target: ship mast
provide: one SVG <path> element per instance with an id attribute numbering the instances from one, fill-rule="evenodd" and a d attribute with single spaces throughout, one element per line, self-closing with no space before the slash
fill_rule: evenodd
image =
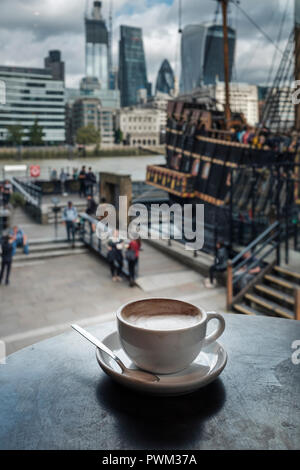
<path id="1" fill-rule="evenodd" d="M 224 70 L 225 92 L 225 113 L 226 127 L 229 128 L 229 123 L 231 119 L 230 100 L 229 77 L 229 56 L 228 33 L 228 24 L 227 20 L 228 4 L 230 0 L 216 0 L 221 3 L 222 9 L 223 22 L 224 52 Z"/>
<path id="2" fill-rule="evenodd" d="M 300 0 L 295 0 L 294 5 L 294 12 L 295 22 L 294 27 L 295 49 L 295 71 L 294 76 L 295 80 L 300 80 Z M 295 129 L 300 132 L 300 105 L 296 103 L 295 108 Z"/>

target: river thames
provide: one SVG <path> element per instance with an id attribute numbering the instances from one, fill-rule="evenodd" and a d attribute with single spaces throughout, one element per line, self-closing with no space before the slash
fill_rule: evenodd
<path id="1" fill-rule="evenodd" d="M 95 173 L 104 172 L 110 172 L 120 174 L 125 174 L 130 175 L 133 181 L 144 181 L 146 176 L 146 169 L 148 165 L 155 164 L 165 164 L 165 156 L 161 155 L 151 155 L 149 156 L 117 157 L 75 158 L 73 159 L 29 159 L 18 161 L 13 159 L 0 161 L 0 179 L 4 178 L 3 170 L 6 165 L 27 165 L 27 174 L 29 174 L 29 169 L 31 165 L 39 165 L 41 169 L 41 174 L 40 178 L 45 179 L 49 179 L 51 170 L 55 168 L 59 174 L 62 168 L 66 171 L 72 174 L 73 168 L 81 169 L 84 164 L 88 168 L 90 165 Z M 26 172 L 8 172 L 6 176 L 26 176 Z"/>

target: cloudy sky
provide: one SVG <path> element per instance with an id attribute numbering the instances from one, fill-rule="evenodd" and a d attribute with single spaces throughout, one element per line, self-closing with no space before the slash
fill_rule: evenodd
<path id="1" fill-rule="evenodd" d="M 0 65 L 43 66 L 43 59 L 47 54 L 49 49 L 61 49 L 64 62 L 66 62 L 67 86 L 77 86 L 84 73 L 84 30 L 83 15 L 88 3 L 91 9 L 92 0 L 0 0 Z M 148 79 L 154 83 L 160 64 L 166 57 L 178 75 L 180 71 L 179 54 L 180 39 L 178 33 L 178 0 L 113 0 L 114 8 L 114 41 L 113 52 L 115 65 L 117 65 L 119 30 L 121 24 L 143 27 L 148 74 Z M 266 84 L 273 59 L 277 65 L 282 53 L 278 52 L 274 58 L 275 47 L 255 28 L 238 8 L 233 5 L 230 8 L 229 22 L 237 31 L 238 39 L 234 80 L 242 82 Z M 263 31 L 283 50 L 293 25 L 293 8 L 294 0 L 240 0 L 240 5 Z M 216 2 L 209 0 L 183 0 L 183 25 L 213 21 Z M 102 0 L 104 17 L 108 17 L 109 0 Z M 281 39 L 278 43 L 279 30 L 285 16 Z"/>

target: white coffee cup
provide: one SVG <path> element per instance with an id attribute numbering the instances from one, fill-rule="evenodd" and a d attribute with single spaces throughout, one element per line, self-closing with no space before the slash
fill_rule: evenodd
<path id="1" fill-rule="evenodd" d="M 124 305 L 117 310 L 117 324 L 121 345 L 131 360 L 140 368 L 157 374 L 166 374 L 178 372 L 189 366 L 199 354 L 203 347 L 217 340 L 225 330 L 225 319 L 219 314 L 214 312 L 209 313 L 189 303 L 171 299 L 159 298 L 151 298 L 130 302 Z M 215 331 L 207 336 L 206 334 L 208 322 L 213 319 L 217 319 L 219 324 Z"/>

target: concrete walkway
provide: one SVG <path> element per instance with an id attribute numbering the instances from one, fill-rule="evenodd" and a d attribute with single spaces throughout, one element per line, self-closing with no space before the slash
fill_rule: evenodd
<path id="1" fill-rule="evenodd" d="M 126 279 L 121 282 L 112 283 L 108 266 L 105 261 L 91 253 L 34 261 L 13 266 L 10 286 L 0 286 L 0 339 L 5 341 L 8 354 L 33 343 L 67 330 L 73 321 L 85 326 L 114 318 L 116 310 L 120 305 L 129 301 L 146 297 L 170 297 L 189 301 L 208 310 L 225 311 L 225 290 L 222 286 L 216 289 L 208 290 L 203 287 L 203 276 L 144 242 L 139 263 L 138 287 L 130 288 Z M 47 238 L 53 236 L 53 227 L 37 225 L 18 209 L 14 215 L 14 222 L 24 228 L 30 239 Z M 59 236 L 65 236 L 64 227 L 60 226 Z"/>

